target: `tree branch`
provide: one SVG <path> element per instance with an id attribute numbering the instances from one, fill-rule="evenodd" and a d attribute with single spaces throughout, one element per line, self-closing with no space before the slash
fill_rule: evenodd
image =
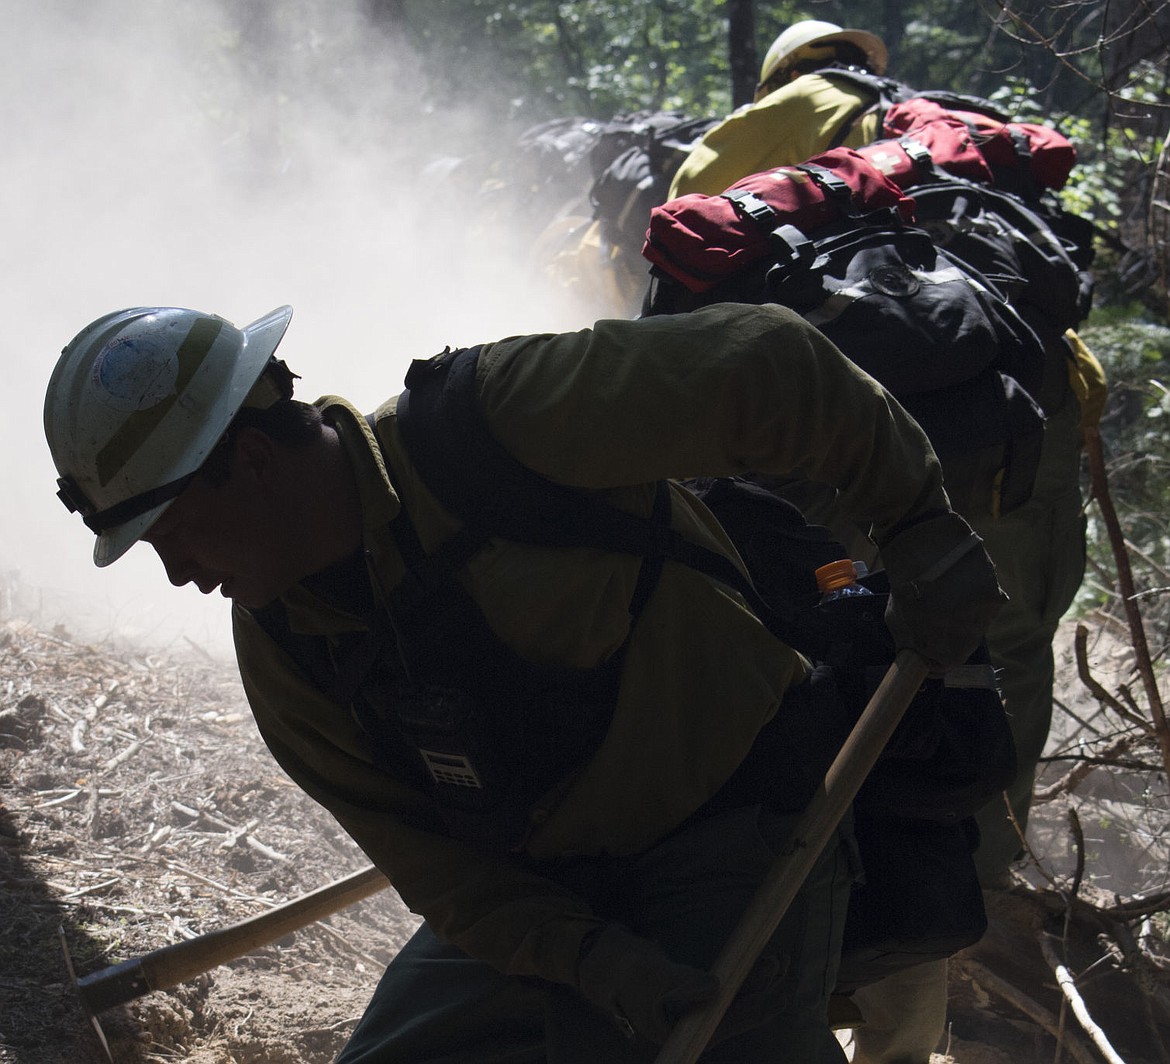
<path id="1" fill-rule="evenodd" d="M 1040 947 L 1045 959 L 1053 970 L 1058 984 L 1080 1025 L 1109 1064 L 1126 1064 L 1116 1052 L 1111 1045 L 1105 1033 L 1092 1018 L 1076 987 L 1075 980 L 1068 968 L 1057 957 L 1048 934 L 1043 932 L 1038 936 Z M 1071 1042 L 1068 1045 L 1070 1049 L 1077 1043 Z"/>

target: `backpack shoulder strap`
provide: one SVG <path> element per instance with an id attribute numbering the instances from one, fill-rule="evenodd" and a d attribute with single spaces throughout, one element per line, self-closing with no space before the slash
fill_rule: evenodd
<path id="1" fill-rule="evenodd" d="M 872 111 L 877 111 L 879 118 L 879 128 L 886 111 L 894 104 L 908 98 L 914 94 L 908 86 L 892 78 L 871 73 L 858 67 L 837 63 L 833 63 L 817 71 L 817 73 L 873 94 L 875 98 L 872 102 L 864 102 L 845 118 L 827 145 L 827 150 L 840 147 L 861 118 Z"/>
<path id="2" fill-rule="evenodd" d="M 476 395 L 476 368 L 480 347 L 445 352 L 436 358 L 412 362 L 398 406 L 399 429 L 411 459 L 436 498 L 470 528 L 514 541 L 557 547 L 590 547 L 644 558 L 634 601 L 645 602 L 656 583 L 663 563 L 668 558 L 698 571 L 738 591 L 765 623 L 772 623 L 772 610 L 748 577 L 726 556 L 688 540 L 670 527 L 670 490 L 665 480 L 658 483 L 653 515 L 648 519 L 611 506 L 592 493 L 553 482 L 518 462 L 498 442 L 484 423 Z"/>
<path id="3" fill-rule="evenodd" d="M 664 541 L 670 539 L 670 492 L 665 482 L 658 483 L 651 517 L 647 519 L 612 507 L 587 493 L 551 481 L 514 459 L 490 432 L 480 412 L 476 392 L 476 370 L 480 347 L 446 352 L 434 359 L 413 361 L 397 406 L 399 429 L 409 455 L 436 499 L 464 522 L 465 530 L 456 539 L 475 545 L 495 536 L 519 542 L 557 547 L 590 547 L 636 555 L 644 559 L 628 612 L 636 620 L 656 586 L 667 554 Z M 462 560 L 471 554 L 464 545 Z"/>
<path id="4" fill-rule="evenodd" d="M 593 547 L 643 555 L 655 553 L 647 521 L 610 506 L 586 492 L 551 481 L 513 458 L 490 432 L 479 409 L 475 380 L 480 347 L 445 352 L 434 359 L 413 361 L 397 406 L 399 429 L 411 460 L 436 498 L 471 529 L 520 542 L 559 547 Z"/>
<path id="5" fill-rule="evenodd" d="M 917 93 L 904 83 L 893 78 L 872 73 L 859 67 L 838 63 L 833 63 L 820 68 L 817 73 L 835 80 L 843 81 L 853 86 L 867 91 L 877 97 L 877 101 L 883 109 L 913 96 Z"/>

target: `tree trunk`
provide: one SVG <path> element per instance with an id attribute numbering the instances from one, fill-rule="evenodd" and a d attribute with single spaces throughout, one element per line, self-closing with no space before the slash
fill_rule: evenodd
<path id="1" fill-rule="evenodd" d="M 727 0 L 729 61 L 731 78 L 731 88 L 733 107 L 738 107 L 753 100 L 758 76 L 757 55 L 755 44 L 755 21 L 754 0 Z"/>

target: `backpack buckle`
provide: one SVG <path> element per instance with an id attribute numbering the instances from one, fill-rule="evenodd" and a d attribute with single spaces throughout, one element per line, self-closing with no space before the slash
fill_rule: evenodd
<path id="1" fill-rule="evenodd" d="M 751 220 L 765 230 L 770 230 L 774 224 L 778 213 L 759 196 L 747 189 L 740 189 L 722 193 L 723 197 L 730 201 L 738 212 Z"/>
<path id="2" fill-rule="evenodd" d="M 57 495 L 68 510 L 72 513 L 76 512 L 86 516 L 96 513 L 97 509 L 71 475 L 57 479 L 58 488 Z"/>
<path id="3" fill-rule="evenodd" d="M 778 252 L 776 264 L 782 271 L 809 264 L 815 259 L 815 245 L 798 227 L 785 223 L 773 229 L 770 235 L 770 242 Z"/>

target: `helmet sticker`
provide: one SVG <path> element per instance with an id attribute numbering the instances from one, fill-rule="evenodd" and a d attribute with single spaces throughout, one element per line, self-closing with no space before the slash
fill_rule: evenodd
<path id="1" fill-rule="evenodd" d="M 148 409 L 175 393 L 178 376 L 178 360 L 175 350 L 161 350 L 157 344 L 151 342 L 141 343 L 137 337 L 123 335 L 118 337 L 101 352 L 95 362 L 93 372 L 95 385 L 105 393 L 109 405 L 126 412 Z"/>
<path id="2" fill-rule="evenodd" d="M 114 402 L 125 401 L 129 415 L 119 428 L 95 455 L 96 471 L 100 485 L 106 485 L 158 426 L 174 406 L 209 353 L 224 324 L 220 319 L 200 317 L 193 324 L 175 354 L 161 358 L 144 357 L 132 345 L 113 345 L 98 358 L 103 368 L 94 370 L 99 382 Z M 113 357 L 115 351 L 122 351 L 120 355 Z"/>

